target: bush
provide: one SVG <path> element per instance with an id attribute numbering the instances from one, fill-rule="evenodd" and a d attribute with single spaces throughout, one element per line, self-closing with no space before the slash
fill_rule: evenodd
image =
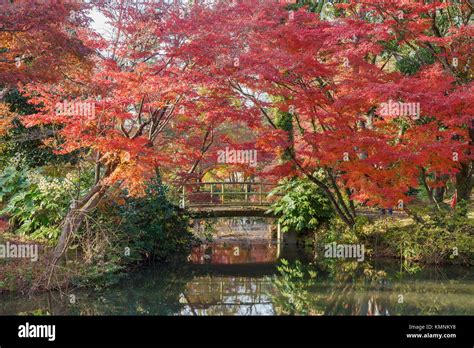
<path id="1" fill-rule="evenodd" d="M 390 248 L 407 261 L 417 261 L 436 264 L 447 262 L 472 263 L 474 246 L 474 222 L 466 218 L 465 213 L 462 208 L 452 212 L 442 212 L 432 213 L 424 216 L 424 223 L 413 224 L 406 226 L 397 226 L 389 227 L 383 236 L 383 240 Z"/>
<path id="2" fill-rule="evenodd" d="M 0 211 L 0 215 L 8 215 L 10 224 L 14 228 L 13 232 L 18 235 L 27 236 L 32 239 L 47 241 L 49 243 L 54 243 L 59 235 L 59 226 L 66 213 L 72 198 L 71 195 L 75 188 L 75 184 L 79 179 L 70 174 L 67 175 L 63 178 L 56 178 L 45 174 L 44 170 L 23 170 L 19 171 L 14 167 L 7 167 L 0 177 L 0 201 L 4 201 L 5 207 Z"/>
<path id="3" fill-rule="evenodd" d="M 273 213 L 277 218 L 282 227 L 283 233 L 292 230 L 299 232 L 308 232 L 316 229 L 333 217 L 333 211 L 329 201 L 323 193 L 317 186 L 305 179 L 297 178 L 283 181 L 277 188 L 273 190 L 271 195 L 284 194 L 277 202 L 273 204 L 269 212 Z"/>
<path id="4" fill-rule="evenodd" d="M 378 257 L 389 257 L 400 258 L 406 271 L 418 269 L 417 264 L 438 264 L 447 263 L 472 264 L 473 260 L 474 240 L 474 221 L 466 217 L 465 207 L 461 203 L 455 211 L 431 211 L 422 215 L 424 223 L 416 223 L 410 220 L 382 219 L 371 222 L 366 218 L 358 217 L 356 224 L 352 230 L 338 219 L 333 219 L 330 225 L 315 232 L 315 243 L 318 250 L 326 244 L 334 242 L 341 244 L 364 244 L 366 255 Z"/>
<path id="5" fill-rule="evenodd" d="M 194 237 L 188 229 L 189 224 L 187 216 L 176 206 L 172 204 L 168 198 L 168 188 L 162 185 L 159 178 L 155 178 L 149 183 L 144 196 L 138 197 L 133 197 L 120 190 L 111 190 L 93 213 L 85 218 L 85 222 L 72 242 L 70 249 L 77 251 L 73 267 L 78 275 L 74 277 L 73 283 L 82 286 L 93 286 L 98 288 L 115 284 L 129 270 L 139 265 L 156 261 L 170 261 L 174 258 L 185 258 L 194 242 Z"/>
<path id="6" fill-rule="evenodd" d="M 11 165 L 3 169 L 0 175 L 0 203 L 4 204 L 11 197 L 18 191 L 26 189 L 29 186 L 26 175 L 26 171 L 19 171 L 13 166 Z"/>
<path id="7" fill-rule="evenodd" d="M 138 253 L 142 259 L 160 260 L 167 259 L 173 254 L 180 255 L 187 251 L 190 245 L 193 241 L 193 235 L 188 229 L 189 224 L 188 217 L 184 215 L 180 212 L 178 207 L 171 203 L 167 196 L 168 188 L 163 186 L 159 178 L 155 178 L 149 184 L 143 197 L 125 197 L 125 204 L 118 207 L 118 213 L 121 218 L 122 222 L 119 233 L 123 235 L 125 242 L 124 246 L 130 248 L 132 253 Z"/>

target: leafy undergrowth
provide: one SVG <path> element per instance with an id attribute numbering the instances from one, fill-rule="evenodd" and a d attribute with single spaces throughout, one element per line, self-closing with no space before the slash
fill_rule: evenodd
<path id="1" fill-rule="evenodd" d="M 105 287 L 116 283 L 130 266 L 117 260 L 93 260 L 94 262 L 85 262 L 81 256 L 68 255 L 69 260 L 59 263 L 54 268 L 54 272 L 52 272 L 51 263 L 52 258 L 51 255 L 52 248 L 47 244 L 25 238 L 21 238 L 12 234 L 4 233 L 0 235 L 0 245 L 4 246 L 19 245 L 37 245 L 38 249 L 37 260 L 33 260 L 30 258 L 16 258 L 0 259 L 0 293 L 11 292 L 24 294 L 36 291 L 44 291 L 53 289 L 62 290 L 74 287 Z"/>
<path id="2" fill-rule="evenodd" d="M 51 272 L 51 262 L 50 249 L 41 248 L 42 250 L 39 254 L 38 260 L 33 262 L 29 259 L 16 259 L 0 260 L 0 293 L 11 292 L 24 294 L 32 292 L 38 292 L 50 290 L 63 290 L 80 287 L 87 287 L 100 288 L 109 286 L 114 284 L 124 275 L 126 270 L 132 266 L 126 265 L 115 262 L 99 262 L 92 264 L 85 264 L 82 259 L 73 260 L 61 263 L 54 267 L 54 272 Z M 8 239 L 9 243 L 17 243 L 21 242 L 12 239 Z M 4 239 L 0 244 L 7 243 Z"/>
<path id="3" fill-rule="evenodd" d="M 35 262 L 28 258 L 20 258 L 0 259 L 0 293 L 9 291 L 23 293 L 28 292 L 35 280 L 41 278 L 47 268 L 47 259 L 44 257 L 46 249 L 44 245 L 6 233 L 2 233 L 0 236 L 0 245 L 5 247 L 8 243 L 17 245 L 24 244 L 34 244 L 38 245 L 38 257 Z"/>
<path id="4" fill-rule="evenodd" d="M 470 218 L 468 211 L 469 207 L 460 205 L 455 211 L 439 211 L 427 210 L 418 212 L 422 222 L 415 222 L 411 217 L 395 216 L 373 219 L 369 220 L 367 216 L 359 217 L 356 225 L 352 230 L 336 219 L 324 229 L 316 231 L 314 241 L 316 246 L 334 242 L 341 244 L 364 244 L 366 255 L 372 258 L 382 258 L 387 257 L 400 259 L 403 263 L 434 264 L 457 264 L 470 265 L 474 264 L 474 219 Z"/>

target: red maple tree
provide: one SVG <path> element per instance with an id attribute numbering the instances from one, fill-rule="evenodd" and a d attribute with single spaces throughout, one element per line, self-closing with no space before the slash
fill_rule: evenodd
<path id="1" fill-rule="evenodd" d="M 70 206 L 55 255 L 57 260 L 64 251 L 70 236 L 76 232 L 87 214 L 94 209 L 110 187 L 117 185 L 140 194 L 145 180 L 159 167 L 181 167 L 180 177 L 192 176 L 197 165 L 209 159 L 211 146 L 224 143 L 239 145 L 240 140 L 217 133 L 221 125 L 238 121 L 255 133 L 256 147 L 287 160 L 268 169 L 277 178 L 303 174 L 324 191 L 340 218 L 351 227 L 357 218 L 354 201 L 385 207 L 398 206 L 406 210 L 411 198 L 407 192 L 421 180 L 429 192 L 453 174 L 472 188 L 472 101 L 472 27 L 468 26 L 471 8 L 461 4 L 455 18 L 447 18 L 447 27 L 440 27 L 438 16 L 447 16 L 446 3 L 352 2 L 338 5 L 338 14 L 329 20 L 302 9 L 290 13 L 285 6 L 268 2 L 232 4 L 198 5 L 187 7 L 166 6 L 162 3 L 131 4 L 103 0 L 96 4 L 108 19 L 112 35 L 107 37 L 83 29 L 77 35 L 88 50 L 84 54 L 94 65 L 91 73 L 77 71 L 58 82 L 32 81 L 24 90 L 42 111 L 23 119 L 26 125 L 57 125 L 61 142 L 54 145 L 61 154 L 81 149 L 95 166 L 96 180 L 92 189 Z M 408 55 L 422 51 L 433 61 L 422 61 L 417 69 L 410 71 L 399 68 Z M 85 115 L 76 108 L 72 112 L 57 109 L 64 103 L 93 105 L 94 112 Z M 282 126 L 281 117 L 291 118 L 292 131 Z"/>
<path id="2" fill-rule="evenodd" d="M 353 226 L 356 214 L 352 200 L 384 207 L 396 206 L 406 210 L 411 198 L 408 194 L 409 189 L 417 186 L 420 178 L 430 193 L 439 183 L 436 178 L 457 175 L 465 165 L 468 169 L 465 175 L 472 185 L 472 135 L 468 130 L 472 119 L 472 89 L 469 54 L 473 49 L 472 40 L 466 38 L 473 30 L 467 26 L 469 7 L 460 5 L 459 23 L 451 22 L 443 37 L 436 21 L 436 14 L 446 9 L 446 4 L 355 2 L 339 5 L 342 15 L 332 21 L 323 20 L 303 9 L 295 13 L 271 4 L 226 6 L 222 4 L 216 8 L 199 7 L 190 15 L 189 23 L 195 33 L 192 41 L 187 44 L 188 53 L 207 75 L 220 80 L 220 87 L 225 86 L 244 102 L 237 107 L 245 109 L 250 123 L 259 123 L 260 144 L 281 153 L 289 147 L 288 134 L 278 127 L 273 111 L 291 113 L 295 127 L 291 165 L 278 166 L 275 171 L 281 178 L 295 171 L 306 176 L 325 192 L 342 220 Z M 428 50 L 434 61 L 411 74 L 396 68 L 398 52 L 396 48 L 407 50 Z M 384 104 L 399 105 L 387 112 L 383 110 Z"/>

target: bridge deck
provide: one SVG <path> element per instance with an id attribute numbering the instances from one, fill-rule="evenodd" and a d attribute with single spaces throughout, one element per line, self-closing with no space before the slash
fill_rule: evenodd
<path id="1" fill-rule="evenodd" d="M 181 187 L 180 204 L 181 208 L 186 208 L 195 216 L 213 217 L 252 216 L 267 216 L 266 212 L 270 206 L 277 198 L 279 194 L 270 195 L 271 190 L 275 187 L 275 183 L 251 182 L 198 182 L 196 183 L 186 183 Z"/>
<path id="2" fill-rule="evenodd" d="M 234 217 L 263 216 L 261 217 L 268 216 L 266 213 L 269 208 L 269 205 L 253 206 L 244 205 L 238 206 L 225 206 L 221 205 L 217 206 L 207 205 L 209 206 L 191 206 L 186 208 L 190 211 L 193 216 L 204 217 Z"/>

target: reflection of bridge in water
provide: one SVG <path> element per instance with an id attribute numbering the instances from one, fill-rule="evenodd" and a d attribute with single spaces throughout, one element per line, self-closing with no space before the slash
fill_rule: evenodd
<path id="1" fill-rule="evenodd" d="M 270 293 L 275 290 L 271 279 L 257 275 L 245 274 L 248 270 L 254 271 L 262 267 L 268 267 L 269 275 L 276 271 L 275 265 L 282 256 L 284 241 L 278 224 L 265 213 L 278 196 L 270 193 L 276 184 L 247 182 L 205 182 L 203 183 L 189 183 L 182 186 L 179 198 L 181 208 L 187 209 L 194 218 L 195 231 L 203 233 L 203 219 L 214 222 L 217 227 L 212 234 L 218 241 L 194 247 L 187 260 L 205 274 L 195 276 L 192 282 L 186 283 L 186 289 L 181 293 L 179 301 L 184 307 L 181 314 L 200 315 L 268 315 L 275 314 Z M 205 275 L 206 266 L 217 268 L 221 271 L 219 276 Z"/>
<path id="2" fill-rule="evenodd" d="M 184 306 L 180 314 L 195 315 L 270 315 L 274 314 L 274 307 L 271 300 L 275 288 L 271 276 L 276 273 L 276 265 L 280 258 L 293 259 L 296 255 L 296 245 L 288 245 L 285 254 L 281 255 L 282 247 L 280 243 L 271 240 L 250 242 L 233 240 L 227 241 L 219 241 L 194 247 L 188 259 L 192 267 L 194 276 L 193 280 L 187 283 L 185 290 L 181 293 L 179 302 Z M 212 274 L 207 272 L 212 268 Z"/>
<path id="3" fill-rule="evenodd" d="M 274 288 L 270 279 L 239 277 L 232 278 L 226 277 L 207 277 L 197 277 L 191 282 L 187 283 L 186 290 L 180 295 L 180 303 L 186 306 L 182 309 L 182 314 L 203 315 L 268 315 L 274 314 L 271 298 L 271 294 Z"/>

